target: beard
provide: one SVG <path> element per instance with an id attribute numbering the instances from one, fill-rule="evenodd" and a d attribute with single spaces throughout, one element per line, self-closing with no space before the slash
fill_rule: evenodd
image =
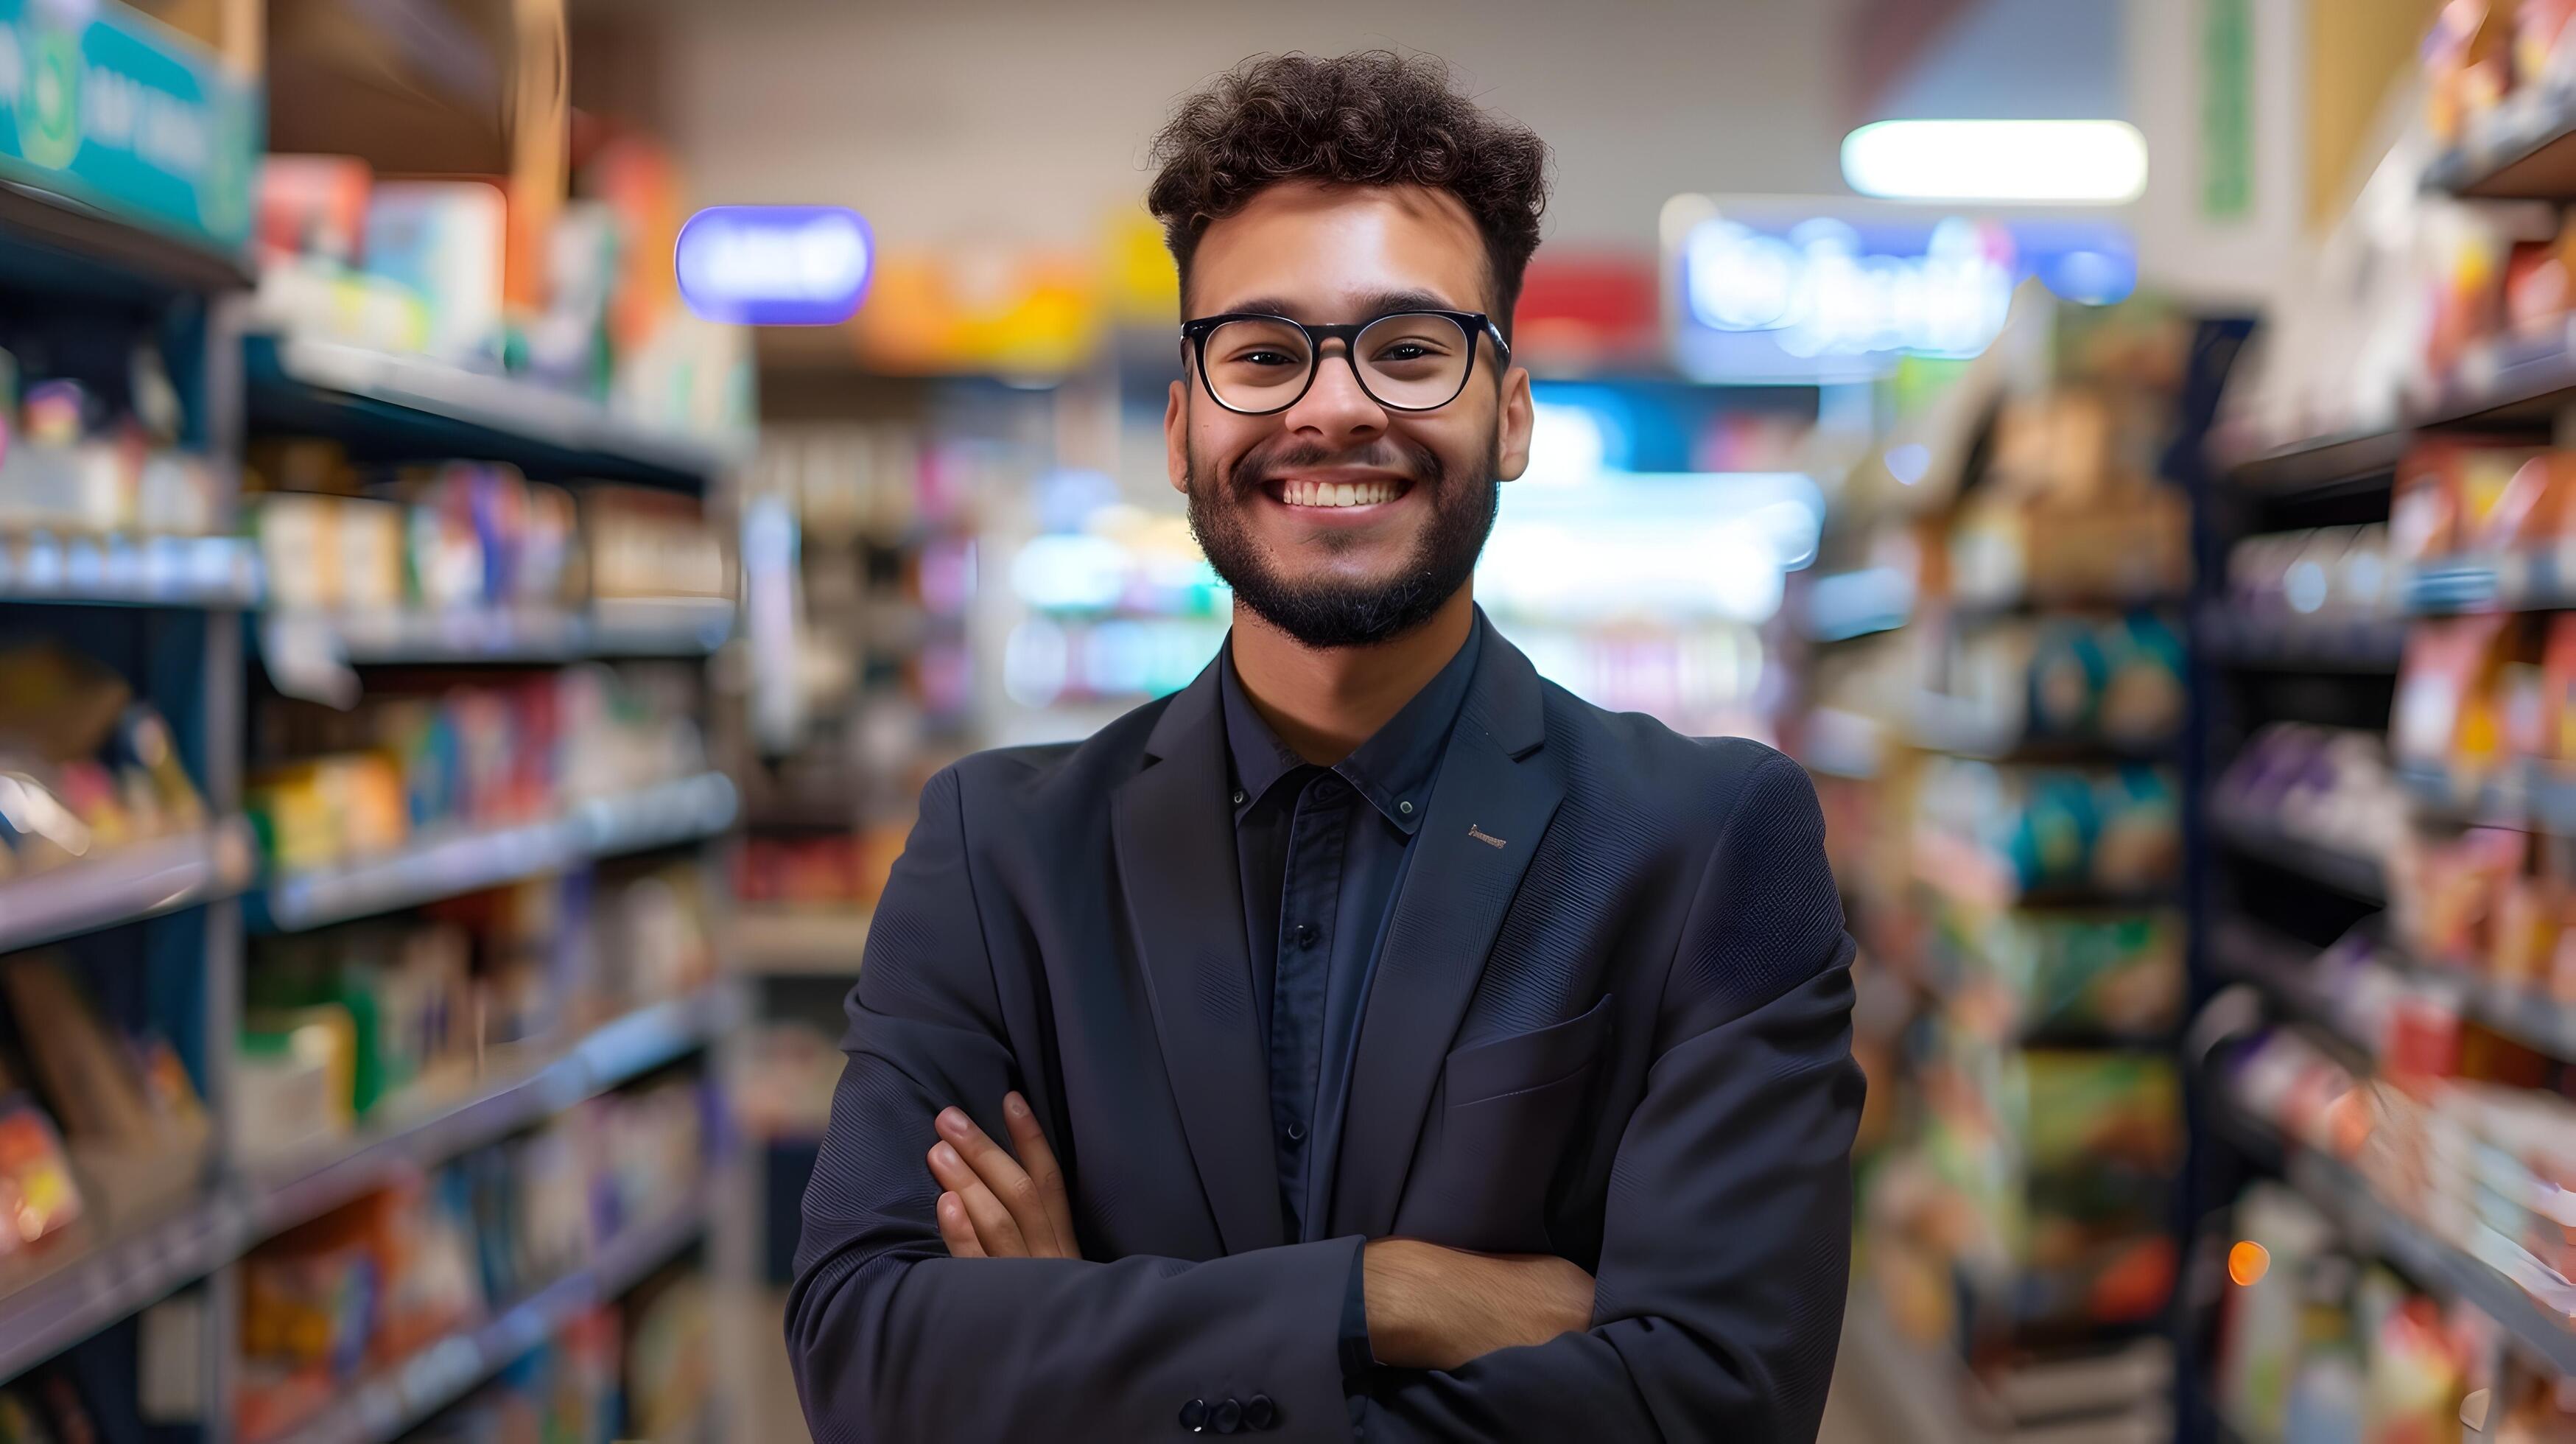
<path id="1" fill-rule="evenodd" d="M 1426 622 L 1468 581 L 1498 513 L 1498 440 L 1490 443 L 1474 474 L 1452 473 L 1428 447 L 1383 439 L 1354 454 L 1284 439 L 1254 447 L 1222 475 L 1193 449 L 1188 456 L 1188 521 L 1214 571 L 1255 614 L 1306 647 L 1317 649 L 1373 645 L 1398 637 Z M 1246 516 L 1260 501 L 1264 483 L 1275 474 L 1324 465 L 1371 466 L 1405 474 L 1431 504 L 1431 517 L 1409 556 L 1389 575 L 1377 579 L 1285 575 L 1264 551 Z M 1347 550 L 1357 539 L 1328 529 L 1313 542 L 1328 552 Z"/>

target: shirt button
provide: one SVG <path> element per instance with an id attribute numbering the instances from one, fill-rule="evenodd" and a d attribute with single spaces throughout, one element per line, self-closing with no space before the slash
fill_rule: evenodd
<path id="1" fill-rule="evenodd" d="M 1246 801 L 1246 793 L 1241 790 L 1236 790 L 1232 795 L 1232 803 L 1237 806 L 1241 806 Z"/>
<path id="2" fill-rule="evenodd" d="M 1311 924 L 1299 923 L 1292 929 L 1292 937 L 1296 945 L 1302 949 L 1311 949 L 1315 944 L 1318 930 Z"/>
<path id="3" fill-rule="evenodd" d="M 1414 805 L 1408 800 L 1398 802 L 1399 812 L 1409 816 L 1414 810 Z"/>
<path id="4" fill-rule="evenodd" d="M 1303 1142 L 1307 1136 L 1307 1130 L 1302 1122 L 1291 1122 L 1286 1129 L 1286 1137 L 1291 1144 L 1298 1144 Z"/>

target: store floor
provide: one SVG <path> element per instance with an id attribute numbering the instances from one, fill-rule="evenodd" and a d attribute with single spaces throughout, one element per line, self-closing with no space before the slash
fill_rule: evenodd
<path id="1" fill-rule="evenodd" d="M 780 1444 L 808 1439 L 797 1403 L 780 1325 L 785 1305 L 784 1290 L 761 1289 L 740 1296 L 734 1305 L 739 1311 L 726 1333 L 730 1339 L 751 1346 L 736 1367 L 743 1382 L 744 1430 L 737 1438 Z M 1839 1381 L 1827 1407 L 1817 1444 L 1884 1444 L 1844 1381 Z"/>

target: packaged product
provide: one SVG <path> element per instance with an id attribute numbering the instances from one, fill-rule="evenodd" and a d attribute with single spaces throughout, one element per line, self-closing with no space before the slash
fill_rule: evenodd
<path id="1" fill-rule="evenodd" d="M 62 1141 L 51 1119 L 24 1093 L 0 1098 L 0 1221 L 0 1257 L 36 1244 L 81 1220 L 85 1204 Z"/>
<path id="2" fill-rule="evenodd" d="M 2504 755 L 2506 718 L 2494 684 L 2511 654 L 2510 617 L 2486 614 L 2420 622 L 2410 630 L 2402 663 L 2390 730 L 2391 749 L 2400 764 L 2445 770 L 2464 783 L 2479 782 L 2495 771 Z"/>
<path id="3" fill-rule="evenodd" d="M 2393 485 L 2389 538 L 2391 559 L 2400 567 L 2478 549 L 2520 471 L 2526 464 L 2547 454 L 2544 449 L 2500 439 L 2438 437 L 2418 440 L 2401 459 Z"/>
<path id="4" fill-rule="evenodd" d="M 271 154 L 263 158 L 257 184 L 257 238 L 264 267 L 289 258 L 308 258 L 341 267 L 354 267 L 359 260 L 373 175 L 366 161 L 347 156 Z"/>
<path id="5" fill-rule="evenodd" d="M 362 262 L 367 274 L 409 290 L 425 303 L 428 323 L 423 350 L 434 358 L 465 364 L 497 365 L 501 352 L 507 208 L 501 189 L 481 181 L 402 181 L 376 183 L 368 199 Z"/>

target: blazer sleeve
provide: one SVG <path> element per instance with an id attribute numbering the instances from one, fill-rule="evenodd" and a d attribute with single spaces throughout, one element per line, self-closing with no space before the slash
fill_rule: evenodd
<path id="1" fill-rule="evenodd" d="M 1256 1251 L 1204 1262 L 1137 1256 L 1114 1260 L 953 1260 L 938 1236 L 926 1156 L 941 1107 L 963 1107 L 994 1138 L 1006 1138 L 999 1103 L 1006 1089 L 1025 1088 L 1008 1045 L 968 871 L 960 778 L 950 768 L 925 787 L 921 816 L 879 902 L 858 983 L 847 1004 L 846 1062 L 804 1209 L 786 1320 L 790 1357 L 808 1424 L 818 1444 L 1028 1439 L 1122 1443 L 1181 1434 L 1184 1405 L 1268 1397 L 1277 1439 L 1348 1441 L 1351 1427 L 1339 1343 L 1346 1289 L 1360 1240 L 1349 1238 Z"/>
<path id="2" fill-rule="evenodd" d="M 1850 1158 L 1864 1087 L 1850 1050 L 1851 946 L 1823 850 L 1823 823 L 1810 782 L 1793 761 L 1771 753 L 1745 779 L 1702 883 L 1664 991 L 1647 1091 L 1621 1135 L 1611 1175 L 1592 1329 L 1539 1346 L 1495 1352 L 1450 1372 L 1386 1371 L 1368 1385 L 1360 1432 L 1367 1441 L 1528 1441 L 1557 1439 L 1813 1441 L 1818 1431 L 1838 1343 L 1847 1280 L 1851 1218 Z"/>

